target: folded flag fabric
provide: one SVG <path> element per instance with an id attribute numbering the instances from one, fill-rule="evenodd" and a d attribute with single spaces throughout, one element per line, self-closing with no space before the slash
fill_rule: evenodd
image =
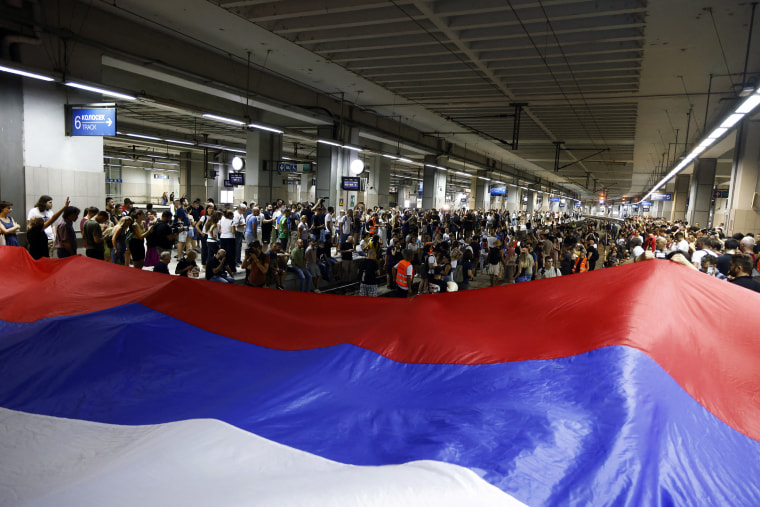
<path id="1" fill-rule="evenodd" d="M 528 284 L 399 300 L 304 294 L 239 287 L 144 272 L 82 258 L 33 261 L 21 248 L 1 247 L 0 264 L 5 268 L 0 288 L 0 505 L 83 505 L 250 504 L 265 505 L 760 505 L 760 361 L 758 294 L 660 260 Z"/>

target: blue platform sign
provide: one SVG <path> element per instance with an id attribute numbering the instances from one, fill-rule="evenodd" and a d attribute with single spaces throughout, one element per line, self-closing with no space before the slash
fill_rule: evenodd
<path id="1" fill-rule="evenodd" d="M 653 204 L 653 202 L 649 201 L 641 201 L 640 204 L 643 207 L 651 207 Z"/>
<path id="2" fill-rule="evenodd" d="M 277 170 L 280 172 L 297 172 L 298 170 L 298 164 L 292 163 L 279 162 L 278 165 Z"/>
<path id="3" fill-rule="evenodd" d="M 490 189 L 490 194 L 493 196 L 502 196 L 506 194 L 506 186 L 491 186 Z"/>
<path id="4" fill-rule="evenodd" d="M 672 193 L 668 193 L 652 192 L 651 197 L 652 201 L 672 201 L 672 197 L 673 195 Z"/>
<path id="5" fill-rule="evenodd" d="M 560 202 L 560 198 L 558 197 L 550 197 L 549 200 L 549 202 Z"/>
<path id="6" fill-rule="evenodd" d="M 72 107 L 70 111 L 70 135 L 75 136 L 116 136 L 116 107 L 80 108 Z"/>

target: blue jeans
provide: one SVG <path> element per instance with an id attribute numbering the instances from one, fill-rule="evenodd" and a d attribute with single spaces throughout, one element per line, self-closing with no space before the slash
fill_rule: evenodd
<path id="1" fill-rule="evenodd" d="M 223 272 L 218 275 L 214 275 L 209 278 L 208 280 L 210 281 L 233 284 L 234 283 L 234 279 L 233 279 L 227 274 Z"/>
<path id="2" fill-rule="evenodd" d="M 296 266 L 292 266 L 294 271 L 300 279 L 300 292 L 311 292 L 312 275 L 307 269 L 303 269 Z"/>

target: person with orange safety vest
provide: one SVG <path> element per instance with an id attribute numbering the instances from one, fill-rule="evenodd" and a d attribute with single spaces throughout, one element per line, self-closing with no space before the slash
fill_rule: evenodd
<path id="1" fill-rule="evenodd" d="M 412 261 L 414 255 L 412 251 L 406 248 L 403 252 L 403 260 L 399 261 L 393 268 L 393 275 L 396 285 L 396 293 L 397 297 L 412 297 L 413 293 L 413 285 L 414 269 L 411 261 Z"/>
<path id="2" fill-rule="evenodd" d="M 366 225 L 367 231 L 371 236 L 375 236 L 378 232 L 378 214 L 373 212 L 373 215 L 367 220 Z"/>
<path id="3" fill-rule="evenodd" d="M 574 262 L 572 273 L 582 273 L 588 271 L 588 260 L 585 249 L 581 247 L 576 251 L 577 257 Z"/>

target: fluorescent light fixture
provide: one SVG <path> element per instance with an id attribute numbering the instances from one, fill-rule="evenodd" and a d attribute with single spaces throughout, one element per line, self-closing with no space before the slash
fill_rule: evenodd
<path id="1" fill-rule="evenodd" d="M 129 168 L 144 169 L 144 167 L 129 165 L 124 165 L 121 167 L 125 168 Z"/>
<path id="2" fill-rule="evenodd" d="M 175 166 L 179 166 L 179 163 L 167 162 L 156 162 L 156 164 L 163 165 Z"/>
<path id="3" fill-rule="evenodd" d="M 44 81 L 52 82 L 54 79 L 44 75 L 29 72 L 14 68 L 0 65 L 0 71 L 14 74 Z"/>
<path id="4" fill-rule="evenodd" d="M 744 114 L 749 113 L 757 107 L 760 103 L 760 95 L 756 93 L 747 98 L 736 110 L 735 113 L 739 113 Z"/>
<path id="5" fill-rule="evenodd" d="M 167 142 L 174 143 L 184 145 L 189 145 L 191 146 L 195 144 L 194 142 L 190 142 L 186 141 L 171 139 L 165 139 L 163 140 Z"/>
<path id="6" fill-rule="evenodd" d="M 386 158 L 393 159 L 391 160 L 396 160 L 398 157 L 391 155 L 385 154 L 381 155 Z"/>
<path id="7" fill-rule="evenodd" d="M 401 157 L 400 157 L 397 159 L 401 162 L 409 163 L 413 163 L 413 161 L 409 159 Z"/>
<path id="8" fill-rule="evenodd" d="M 361 148 L 349 145 L 344 145 L 343 148 L 354 151 L 358 152 L 362 152 L 364 150 Z"/>
<path id="9" fill-rule="evenodd" d="M 478 176 L 477 178 L 485 181 L 491 181 L 491 179 L 490 178 Z"/>
<path id="10" fill-rule="evenodd" d="M 249 123 L 247 126 L 251 128 L 267 131 L 279 134 L 283 134 L 285 132 L 283 131 L 275 128 L 269 127 L 262 125 L 253 123 Z"/>
<path id="11" fill-rule="evenodd" d="M 161 141 L 161 139 L 157 137 L 139 134 L 131 133 L 126 133 L 127 136 L 145 139 L 159 141 Z"/>
<path id="12" fill-rule="evenodd" d="M 104 95 L 132 101 L 137 99 L 133 96 L 125 94 L 83 84 L 74 82 L 66 82 L 64 85 Z"/>
<path id="13" fill-rule="evenodd" d="M 331 141 L 319 139 L 316 141 L 319 143 L 326 144 L 332 146 L 339 147 L 343 147 L 341 144 Z"/>
<path id="14" fill-rule="evenodd" d="M 708 147 L 713 144 L 714 144 L 717 139 L 718 138 L 706 138 L 700 143 L 699 147 L 704 147 L 704 148 Z"/>
<path id="15" fill-rule="evenodd" d="M 454 171 L 455 173 L 456 174 L 464 176 L 471 178 L 474 176 L 470 174 L 465 172 L 459 171 Z"/>
<path id="16" fill-rule="evenodd" d="M 245 122 L 233 119 L 212 114 L 204 114 L 201 116 L 212 120 L 239 126 L 245 125 Z"/>
<path id="17" fill-rule="evenodd" d="M 168 158 L 167 156 L 151 154 L 146 154 L 147 157 L 158 158 L 164 159 Z"/>
<path id="18" fill-rule="evenodd" d="M 728 128 L 732 127 L 741 120 L 744 116 L 744 114 L 740 113 L 734 113 L 725 120 L 720 126 L 720 127 L 724 128 Z"/>
<path id="19" fill-rule="evenodd" d="M 284 160 L 291 160 L 291 158 L 287 157 L 283 157 L 285 156 L 281 157 L 283 161 Z"/>
<path id="20" fill-rule="evenodd" d="M 727 132 L 728 128 L 724 127 L 718 127 L 706 137 L 709 139 L 717 139 L 724 135 Z"/>

